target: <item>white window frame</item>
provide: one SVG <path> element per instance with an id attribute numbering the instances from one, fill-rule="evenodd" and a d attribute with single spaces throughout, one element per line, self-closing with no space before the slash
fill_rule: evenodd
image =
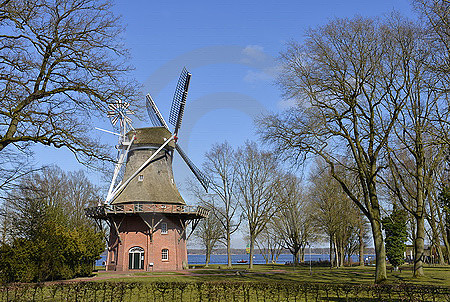
<path id="1" fill-rule="evenodd" d="M 167 223 L 163 222 L 161 224 L 161 234 L 168 234 L 168 228 Z"/>
<path id="2" fill-rule="evenodd" d="M 144 175 L 138 175 L 138 181 L 141 182 L 144 180 Z"/>
<path id="3" fill-rule="evenodd" d="M 161 256 L 162 261 L 169 261 L 169 249 L 165 248 L 161 250 Z"/>

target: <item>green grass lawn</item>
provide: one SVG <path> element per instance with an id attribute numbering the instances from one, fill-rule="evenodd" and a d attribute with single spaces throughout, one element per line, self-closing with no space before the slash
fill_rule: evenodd
<path id="1" fill-rule="evenodd" d="M 225 269 L 223 265 L 213 265 L 207 268 L 200 266 L 186 271 L 166 272 L 110 272 L 100 271 L 90 278 L 83 278 L 61 282 L 51 282 L 43 284 L 13 284 L 0 286 L 0 301 L 56 301 L 93 301 L 97 302 L 134 301 L 152 301 L 156 302 L 181 301 L 197 302 L 204 301 L 223 301 L 246 302 L 277 301 L 295 302 L 306 301 L 363 301 L 367 302 L 386 301 L 450 301 L 450 266 L 425 267 L 425 277 L 418 279 L 412 277 L 411 267 L 403 266 L 401 272 L 388 271 L 388 281 L 381 285 L 373 285 L 374 267 L 347 267 L 336 269 L 324 267 L 312 267 L 311 274 L 308 266 L 292 267 L 281 265 L 256 265 L 254 269 L 248 270 L 246 265 L 237 265 L 230 269 Z"/>
<path id="2" fill-rule="evenodd" d="M 235 281 L 282 282 L 308 282 L 323 283 L 346 284 L 373 284 L 375 267 L 345 267 L 337 269 L 331 269 L 327 267 L 312 267 L 311 274 L 309 266 L 301 266 L 296 268 L 283 265 L 255 265 L 255 269 L 249 270 L 247 265 L 236 265 L 231 269 L 225 269 L 223 265 L 211 265 L 207 268 L 196 265 L 194 269 L 190 269 L 187 273 L 179 272 L 150 272 L 128 273 L 121 274 L 105 272 L 98 272 L 92 280 L 105 281 L 122 281 L 139 282 L 172 281 L 199 282 L 212 281 Z M 388 279 L 387 283 L 407 283 L 450 287 L 450 266 L 432 266 L 424 268 L 425 273 L 425 277 L 421 278 L 413 278 L 412 273 L 412 268 L 409 266 L 403 266 L 401 272 L 387 271 Z"/>

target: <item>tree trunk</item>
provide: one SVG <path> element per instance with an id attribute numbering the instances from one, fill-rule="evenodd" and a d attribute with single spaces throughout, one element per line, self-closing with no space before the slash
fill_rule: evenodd
<path id="1" fill-rule="evenodd" d="M 361 224 L 359 231 L 359 266 L 364 266 L 364 234 L 363 225 Z"/>
<path id="2" fill-rule="evenodd" d="M 278 260 L 280 253 L 279 251 L 275 256 L 275 262 L 272 263 L 276 263 Z"/>
<path id="3" fill-rule="evenodd" d="M 347 255 L 347 264 L 350 266 L 352 266 L 352 251 L 351 253 L 350 248 Z"/>
<path id="4" fill-rule="evenodd" d="M 334 245 L 333 243 L 334 247 L 334 256 L 335 254 L 334 261 L 334 265 L 335 267 L 339 267 L 339 256 L 337 243 L 336 236 L 333 237 Z"/>
<path id="5" fill-rule="evenodd" d="M 446 232 L 442 232 L 442 235 L 444 243 L 446 249 L 447 263 L 448 264 L 450 264 L 450 244 L 448 239 L 449 237 L 447 233 Z"/>
<path id="6" fill-rule="evenodd" d="M 294 266 L 297 266 L 299 263 L 299 258 L 300 260 L 299 253 L 300 255 L 300 251 L 299 249 L 295 251 L 293 255 L 294 257 Z"/>
<path id="7" fill-rule="evenodd" d="M 425 156 L 422 137 L 422 128 L 418 125 L 416 125 L 415 135 L 416 133 L 415 146 L 416 154 L 415 152 L 416 164 L 416 210 L 414 214 L 414 217 L 416 221 L 416 237 L 414 243 L 415 252 L 414 267 L 414 277 L 420 277 L 424 276 L 423 266 L 424 258 L 424 249 L 425 227 L 425 216 L 424 218 L 425 210 L 424 199 L 426 198 L 425 193 L 424 168 L 425 164 Z M 416 113 L 415 109 L 413 113 Z"/>
<path id="8" fill-rule="evenodd" d="M 424 216 L 422 215 L 420 216 L 415 216 L 416 220 L 416 234 L 414 244 L 415 253 L 414 266 L 414 277 L 419 277 L 424 276 L 423 268 L 424 254 L 424 239 L 425 235 L 424 224 Z"/>
<path id="9" fill-rule="evenodd" d="M 332 255 L 333 251 L 333 237 L 334 236 L 330 235 L 329 242 L 329 252 L 330 268 L 334 267 L 333 266 L 333 259 Z"/>
<path id="10" fill-rule="evenodd" d="M 438 240 L 436 246 L 435 244 L 437 255 L 438 253 L 438 264 L 443 265 L 441 264 L 445 264 L 445 261 L 442 249 L 440 245 L 440 243 Z"/>
<path id="11" fill-rule="evenodd" d="M 445 248 L 446 252 L 447 263 L 450 264 L 450 248 L 449 239 L 443 220 L 444 222 L 444 218 L 441 211 L 437 206 L 436 209 L 438 216 L 439 220 L 438 222 L 439 228 Z"/>
<path id="12" fill-rule="evenodd" d="M 205 267 L 208 267 L 210 262 L 211 250 L 208 246 L 206 249 L 206 256 Z"/>
<path id="13" fill-rule="evenodd" d="M 376 180 L 372 179 L 367 185 L 368 197 L 370 202 L 370 206 L 368 208 L 368 218 L 370 222 L 371 226 L 376 258 L 375 261 L 376 266 L 375 277 L 375 283 L 379 283 L 383 282 L 387 280 L 386 267 L 386 254 L 382 231 L 381 218 L 379 201 L 378 201 L 376 189 Z M 376 167 L 372 165 L 372 175 L 374 175 Z"/>
<path id="14" fill-rule="evenodd" d="M 387 277 L 386 270 L 386 255 L 384 242 L 382 233 L 380 220 L 378 216 L 374 218 L 370 219 L 371 226 L 372 230 L 372 234 L 374 242 L 376 260 L 375 283 L 380 283 L 386 281 Z"/>
<path id="15" fill-rule="evenodd" d="M 231 249 L 231 235 L 229 231 L 230 230 L 227 230 L 226 235 L 227 239 L 226 237 L 227 254 L 227 268 L 232 268 L 232 264 Z"/>
<path id="16" fill-rule="evenodd" d="M 339 253 L 340 254 L 339 257 L 339 267 L 343 267 L 344 266 L 345 254 L 343 244 L 344 243 L 340 242 Z"/>
<path id="17" fill-rule="evenodd" d="M 250 236 L 250 248 L 249 259 L 250 257 L 249 262 L 249 269 L 253 269 L 253 261 L 254 245 L 254 240 L 255 240 L 251 234 Z"/>
<path id="18" fill-rule="evenodd" d="M 444 264 L 444 258 L 440 244 L 439 231 L 434 214 L 435 214 L 435 212 L 432 206 L 432 202 L 430 199 L 430 211 L 427 219 L 432 231 L 432 235 L 433 241 L 436 251 L 438 255 L 438 264 Z"/>

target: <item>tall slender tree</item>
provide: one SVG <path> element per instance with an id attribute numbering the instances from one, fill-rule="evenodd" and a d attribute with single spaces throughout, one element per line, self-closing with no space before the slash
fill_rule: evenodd
<path id="1" fill-rule="evenodd" d="M 240 193 L 239 201 L 247 224 L 250 244 L 250 259 L 249 268 L 253 269 L 253 260 L 255 241 L 258 236 L 266 227 L 279 208 L 279 203 L 275 196 L 275 189 L 280 182 L 276 159 L 270 153 L 260 150 L 256 144 L 252 142 L 246 142 L 244 146 L 238 149 L 236 156 L 237 168 L 237 187 Z"/>
<path id="2" fill-rule="evenodd" d="M 328 237 L 330 253 L 330 265 L 338 267 L 343 266 L 345 253 L 344 250 L 349 244 L 353 233 L 359 232 L 360 216 L 360 212 L 344 192 L 339 184 L 332 176 L 329 171 L 329 167 L 321 160 L 317 160 L 315 165 L 312 170 L 310 177 L 311 185 L 309 191 L 309 197 L 311 204 L 311 217 L 318 229 Z"/>
<path id="3" fill-rule="evenodd" d="M 311 241 L 313 234 L 313 224 L 310 216 L 311 212 L 309 206 L 308 200 L 305 193 L 303 192 L 301 182 L 295 175 L 289 174 L 284 174 L 280 177 L 282 180 L 280 185 L 276 187 L 275 193 L 275 197 L 278 201 L 280 205 L 274 220 L 283 243 L 283 247 L 290 251 L 294 258 L 294 265 L 297 265 L 303 258 L 305 248 L 308 241 Z"/>
<path id="4" fill-rule="evenodd" d="M 198 238 L 205 249 L 205 257 L 206 255 L 205 263 L 205 267 L 208 267 L 210 262 L 210 258 L 214 249 L 217 245 L 222 237 L 223 239 L 223 229 L 220 222 L 215 215 L 211 215 L 210 212 L 210 216 L 200 222 L 195 232 L 196 237 Z"/>
<path id="5" fill-rule="evenodd" d="M 236 184 L 237 180 L 236 161 L 235 152 L 231 146 L 226 142 L 214 145 L 205 155 L 205 161 L 203 164 L 203 171 L 210 181 L 210 194 L 205 194 L 202 188 L 195 184 L 191 184 L 195 197 L 202 201 L 203 204 L 212 210 L 210 215 L 215 216 L 215 220 L 219 222 L 223 229 L 221 241 L 223 242 L 227 250 L 227 267 L 232 268 L 231 249 L 231 238 L 233 233 L 237 231 L 242 219 L 240 214 L 238 201 L 239 191 Z"/>
<path id="6" fill-rule="evenodd" d="M 406 48 L 410 54 L 404 69 L 403 74 L 405 84 L 403 89 L 406 96 L 405 108 L 400 113 L 394 129 L 395 134 L 387 144 L 390 169 L 394 187 L 388 186 L 392 182 L 387 182 L 388 187 L 392 189 L 403 207 L 414 217 L 416 226 L 414 240 L 415 257 L 414 264 L 414 276 L 418 277 L 424 274 L 423 267 L 425 231 L 426 201 L 435 183 L 437 171 L 443 160 L 447 143 L 445 137 L 450 128 L 445 124 L 441 124 L 441 119 L 448 120 L 447 100 L 443 92 L 445 84 L 441 77 L 441 72 L 437 72 L 430 68 L 433 63 L 434 50 L 427 38 L 427 31 L 417 24 L 400 19 L 395 19 L 391 22 L 401 22 L 405 29 L 405 33 L 408 37 L 409 43 L 402 46 Z"/>

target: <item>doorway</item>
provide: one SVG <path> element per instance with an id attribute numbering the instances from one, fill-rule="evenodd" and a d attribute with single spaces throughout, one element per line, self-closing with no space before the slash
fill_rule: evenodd
<path id="1" fill-rule="evenodd" d="M 134 247 L 129 250 L 129 269 L 144 269 L 144 249 L 140 247 Z"/>

